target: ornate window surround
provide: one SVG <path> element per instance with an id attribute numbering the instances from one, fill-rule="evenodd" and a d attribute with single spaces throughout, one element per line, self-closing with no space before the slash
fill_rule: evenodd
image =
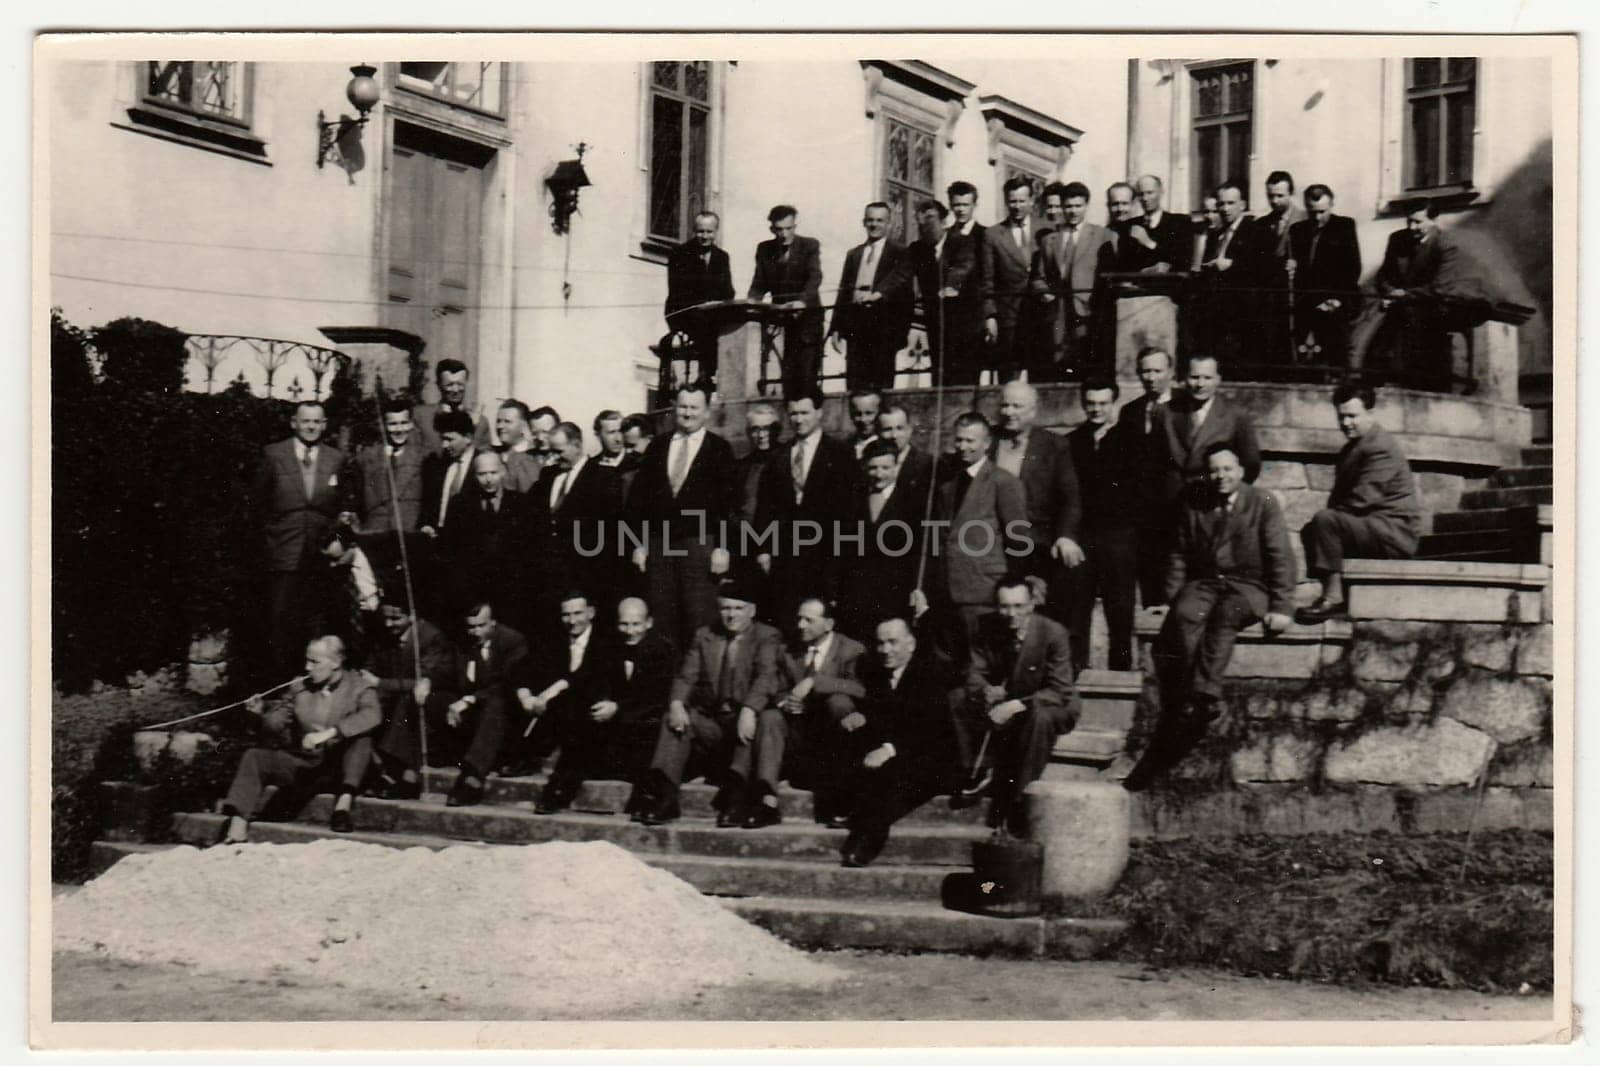
<path id="1" fill-rule="evenodd" d="M 986 123 L 988 138 L 987 160 L 996 170 L 994 202 L 1003 204 L 1003 188 L 1007 163 L 1044 177 L 1047 183 L 1060 180 L 1084 131 L 998 94 L 980 96 L 979 104 Z"/>
<path id="2" fill-rule="evenodd" d="M 873 122 L 871 182 L 868 199 L 876 199 L 885 182 L 884 166 L 887 153 L 888 118 L 934 134 L 947 150 L 955 145 L 955 127 L 965 108 L 965 98 L 976 89 L 976 84 L 921 61 L 861 60 L 865 94 L 864 109 L 866 117 Z M 944 152 L 936 150 L 934 160 L 934 187 L 941 190 L 946 180 Z"/>

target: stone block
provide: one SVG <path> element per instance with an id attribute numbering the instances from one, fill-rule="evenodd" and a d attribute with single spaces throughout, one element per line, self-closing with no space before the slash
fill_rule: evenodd
<path id="1" fill-rule="evenodd" d="M 1413 641 L 1393 641 L 1363 634 L 1353 642 L 1350 653 L 1351 672 L 1358 682 L 1400 682 L 1407 678 L 1415 665 L 1421 646 Z"/>
<path id="2" fill-rule="evenodd" d="M 162 753 L 167 752 L 177 761 L 184 764 L 191 762 L 197 754 L 213 745 L 213 738 L 208 734 L 192 732 L 171 732 L 148 730 L 134 733 L 132 740 L 133 753 L 143 773 L 148 774 L 153 772 Z"/>
<path id="3" fill-rule="evenodd" d="M 1462 477 L 1456 474 L 1447 474 L 1425 471 L 1414 473 L 1414 479 L 1420 506 L 1425 515 L 1429 515 L 1458 510 L 1465 483 Z"/>
<path id="4" fill-rule="evenodd" d="M 1278 460 L 1267 460 L 1262 463 L 1260 474 L 1254 484 L 1259 488 L 1278 490 L 1304 490 L 1309 487 L 1304 463 Z"/>
<path id="5" fill-rule="evenodd" d="M 1354 721 L 1363 716 L 1366 702 L 1366 695 L 1357 688 L 1343 688 L 1335 690 L 1318 689 L 1286 703 L 1289 715 L 1313 721 Z"/>
<path id="6" fill-rule="evenodd" d="M 1512 632 L 1502 627 L 1482 625 L 1467 625 L 1462 627 L 1461 661 L 1469 666 L 1495 673 L 1504 673 L 1511 669 L 1516 638 Z"/>
<path id="7" fill-rule="evenodd" d="M 1253 642 L 1240 641 L 1235 647 L 1227 672 L 1230 678 L 1306 679 L 1314 675 L 1323 663 L 1324 646 L 1315 642 L 1301 642 L 1289 643 L 1269 641 Z"/>
<path id="8" fill-rule="evenodd" d="M 1347 560 L 1344 570 L 1348 610 L 1351 617 L 1358 621 L 1380 619 L 1498 623 L 1536 620 L 1541 617 L 1541 597 L 1549 582 L 1549 569 L 1540 565 L 1464 562 L 1437 560 Z"/>
<path id="9" fill-rule="evenodd" d="M 188 691 L 201 696 L 209 696 L 223 688 L 228 682 L 228 663 L 223 661 L 211 663 L 190 662 L 187 666 L 185 687 Z"/>
<path id="10" fill-rule="evenodd" d="M 1431 711 L 1435 698 L 1433 686 L 1424 680 L 1414 680 L 1404 684 L 1400 688 L 1390 699 L 1384 708 L 1385 716 L 1393 719 L 1425 716 Z"/>
<path id="11" fill-rule="evenodd" d="M 1488 784 L 1492 786 L 1550 788 L 1554 787 L 1553 754 L 1550 745 L 1538 741 L 1514 745 L 1498 752 L 1491 765 Z"/>
<path id="12" fill-rule="evenodd" d="M 1440 714 L 1489 734 L 1499 743 L 1508 744 L 1531 739 L 1542 735 L 1550 706 L 1548 683 L 1535 679 L 1507 679 L 1484 675 L 1474 675 L 1459 679 L 1448 688 L 1440 702 Z"/>
<path id="13" fill-rule="evenodd" d="M 1306 462 L 1304 466 L 1308 487 L 1318 492 L 1331 493 L 1336 479 L 1336 467 L 1330 463 L 1318 463 Z"/>
<path id="14" fill-rule="evenodd" d="M 147 842 L 157 839 L 160 830 L 156 786 L 120 781 L 105 781 L 99 785 L 101 811 L 100 838 L 106 840 L 132 842 Z"/>
<path id="15" fill-rule="evenodd" d="M 1520 674 L 1553 677 L 1553 624 L 1542 624 L 1523 629 L 1518 645 L 1516 656 L 1516 672 Z"/>
<path id="16" fill-rule="evenodd" d="M 230 631 L 224 630 L 219 632 L 199 635 L 191 640 L 187 658 L 190 663 L 203 663 L 207 664 L 223 662 L 228 658 L 230 639 Z"/>
<path id="17" fill-rule="evenodd" d="M 1311 776 L 1321 747 L 1316 741 L 1284 734 L 1262 737 L 1247 747 L 1235 751 L 1230 758 L 1231 777 L 1236 783 L 1301 781 Z"/>
<path id="18" fill-rule="evenodd" d="M 1328 492 L 1305 490 L 1279 492 L 1278 497 L 1283 511 L 1285 523 L 1294 542 L 1298 544 L 1298 531 L 1307 524 L 1316 513 L 1327 506 Z"/>
<path id="19" fill-rule="evenodd" d="M 1323 764 L 1325 779 L 1331 783 L 1357 784 L 1364 783 L 1407 786 L 1446 786 L 1474 784 L 1496 744 L 1489 734 L 1449 718 L 1438 718 L 1434 722 L 1374 729 L 1347 744 L 1330 747 Z"/>
<path id="20" fill-rule="evenodd" d="M 1236 706 L 1242 705 L 1243 714 L 1248 718 L 1260 720 L 1272 720 L 1285 716 L 1283 703 L 1277 695 L 1265 692 L 1249 692 Z"/>
<path id="21" fill-rule="evenodd" d="M 1130 794 L 1119 785 L 1096 782 L 1047 782 L 1040 780 L 1027 787 L 1029 837 L 1045 848 L 1040 891 L 1047 907 L 1065 900 L 1098 898 L 1111 890 L 1120 878 L 1128 861 L 1130 830 Z"/>

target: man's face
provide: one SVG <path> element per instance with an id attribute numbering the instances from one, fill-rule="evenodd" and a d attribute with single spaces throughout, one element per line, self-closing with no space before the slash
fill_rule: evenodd
<path id="1" fill-rule="evenodd" d="M 1123 221 L 1132 215 L 1134 191 L 1126 186 L 1118 186 L 1108 191 L 1107 198 L 1108 215 L 1113 222 Z"/>
<path id="2" fill-rule="evenodd" d="M 728 633 L 735 635 L 742 633 L 749 628 L 755 613 L 755 605 L 747 601 L 724 596 L 718 599 L 719 616 L 723 626 Z"/>
<path id="3" fill-rule="evenodd" d="M 1021 634 L 1026 627 L 1027 621 L 1034 612 L 1035 607 L 1030 590 L 1025 586 L 1018 587 L 1002 587 L 996 591 L 996 611 L 1007 623 L 1010 630 L 1014 633 Z"/>
<path id="4" fill-rule="evenodd" d="M 577 638 L 587 631 L 592 624 L 595 614 L 594 608 L 590 606 L 586 600 L 580 597 L 562 601 L 560 605 L 560 615 L 562 624 L 569 638 Z"/>
<path id="5" fill-rule="evenodd" d="M 1140 358 L 1137 364 L 1137 376 L 1146 395 L 1159 396 L 1168 390 L 1172 377 L 1172 369 L 1169 357 L 1164 352 Z"/>
<path id="6" fill-rule="evenodd" d="M 706 422 L 708 405 L 706 395 L 697 390 L 683 390 L 678 393 L 675 410 L 678 428 L 686 433 L 697 432 Z"/>
<path id="7" fill-rule="evenodd" d="M 821 413 L 811 399 L 801 399 L 788 403 L 787 411 L 791 429 L 797 440 L 809 435 L 819 426 Z"/>
<path id="8" fill-rule="evenodd" d="M 1406 218 L 1406 226 L 1409 232 L 1420 239 L 1425 238 L 1436 228 L 1436 221 L 1428 216 L 1427 209 L 1423 208 L 1409 213 Z"/>
<path id="9" fill-rule="evenodd" d="M 566 469 L 573 469 L 582 461 L 585 451 L 581 438 L 573 438 L 560 431 L 551 434 L 549 438 L 551 449 Z"/>
<path id="10" fill-rule="evenodd" d="M 814 643 L 820 640 L 833 630 L 834 624 L 832 619 L 825 617 L 822 605 L 813 601 L 807 601 L 798 607 L 796 621 L 796 630 L 802 641 L 808 644 Z"/>
<path id="11" fill-rule="evenodd" d="M 624 449 L 622 429 L 622 420 L 618 418 L 600 420 L 597 429 L 597 434 L 602 452 L 606 457 L 614 457 L 620 455 Z"/>
<path id="12" fill-rule="evenodd" d="M 1025 187 L 1011 189 L 1006 195 L 1007 218 L 1013 223 L 1022 223 L 1031 214 L 1033 205 L 1033 193 L 1031 188 Z"/>
<path id="13" fill-rule="evenodd" d="M 1203 403 L 1213 396 L 1220 380 L 1217 364 L 1214 359 L 1197 357 L 1190 361 L 1186 381 L 1189 392 L 1196 401 Z"/>
<path id="14" fill-rule="evenodd" d="M 718 220 L 707 216 L 698 216 L 694 222 L 693 230 L 695 243 L 702 248 L 712 247 L 715 243 L 718 231 Z"/>
<path id="15" fill-rule="evenodd" d="M 496 622 L 489 608 L 485 607 L 477 612 L 468 616 L 466 622 L 466 627 L 468 632 L 474 640 L 481 643 L 490 640 L 496 628 Z"/>
<path id="16" fill-rule="evenodd" d="M 877 395 L 868 395 L 849 399 L 850 418 L 859 440 L 866 440 L 874 435 L 881 402 Z"/>
<path id="17" fill-rule="evenodd" d="M 921 239 L 930 244 L 936 244 L 942 235 L 943 229 L 943 219 L 936 210 L 928 209 L 917 214 L 917 222 Z"/>
<path id="18" fill-rule="evenodd" d="M 393 448 L 400 448 L 406 443 L 413 429 L 413 422 L 409 411 L 399 411 L 384 413 L 384 428 L 387 441 Z"/>
<path id="19" fill-rule="evenodd" d="M 958 427 L 954 435 L 955 451 L 963 466 L 970 466 L 986 455 L 990 441 L 990 435 L 982 425 L 972 424 Z"/>
<path id="20" fill-rule="evenodd" d="M 1354 440 L 1366 435 L 1375 423 L 1374 413 L 1368 409 L 1359 397 L 1354 397 L 1335 407 L 1338 424 L 1341 431 L 1347 439 Z"/>
<path id="21" fill-rule="evenodd" d="M 1331 197 L 1320 197 L 1310 201 L 1307 205 L 1307 213 L 1310 219 L 1319 227 L 1325 224 L 1332 213 L 1333 207 L 1333 201 Z"/>
<path id="22" fill-rule="evenodd" d="M 503 407 L 496 414 L 496 431 L 501 441 L 508 446 L 513 446 L 528 438 L 529 427 L 519 408 Z"/>
<path id="23" fill-rule="evenodd" d="M 1217 196 L 1217 203 L 1224 226 L 1231 226 L 1243 216 L 1246 207 L 1241 191 L 1231 187 L 1222 190 Z"/>
<path id="24" fill-rule="evenodd" d="M 1087 389 L 1082 396 L 1082 403 L 1087 423 L 1097 427 L 1109 424 L 1113 415 L 1115 402 L 1112 389 Z"/>
<path id="25" fill-rule="evenodd" d="M 332 563 L 338 563 L 343 561 L 347 554 L 347 550 L 338 539 L 331 539 L 321 548 L 320 553 Z"/>
<path id="26" fill-rule="evenodd" d="M 1013 382 L 1006 385 L 1002 391 L 1002 400 L 1000 410 L 1000 422 L 1003 429 L 1009 433 L 1025 432 L 1034 424 L 1037 416 L 1037 400 L 1030 389 L 1022 384 Z"/>
<path id="27" fill-rule="evenodd" d="M 1278 215 L 1288 210 L 1292 202 L 1292 192 L 1289 182 L 1277 182 L 1266 185 L 1266 194 L 1271 214 Z"/>
<path id="28" fill-rule="evenodd" d="M 537 451 L 544 452 L 551 450 L 551 434 L 558 422 L 555 418 L 549 415 L 542 415 L 533 419 L 529 425 L 529 434 Z"/>
<path id="29" fill-rule="evenodd" d="M 1136 195 L 1141 208 L 1146 215 L 1152 215 L 1161 211 L 1162 189 L 1158 181 L 1150 177 L 1146 177 L 1139 180 L 1136 184 Z"/>
<path id="30" fill-rule="evenodd" d="M 1048 194 L 1043 199 L 1043 212 L 1046 223 L 1052 226 L 1059 225 L 1064 217 L 1064 208 L 1060 194 Z"/>
<path id="31" fill-rule="evenodd" d="M 1221 214 L 1217 198 L 1213 196 L 1206 196 L 1203 200 L 1202 214 L 1204 218 L 1207 229 L 1214 230 L 1221 228 Z"/>
<path id="32" fill-rule="evenodd" d="M 1223 450 L 1211 455 L 1207 461 L 1207 478 L 1214 491 L 1221 497 L 1230 496 L 1237 491 L 1243 479 L 1243 470 L 1238 458 L 1231 451 Z"/>
<path id="33" fill-rule="evenodd" d="M 897 458 L 890 455 L 875 455 L 864 462 L 864 476 L 872 491 L 882 491 L 895 481 L 897 474 Z"/>
<path id="34" fill-rule="evenodd" d="M 915 639 L 906 623 L 899 619 L 891 619 L 880 624 L 875 631 L 877 653 L 884 668 L 891 671 L 900 669 L 908 664 L 914 652 L 916 645 Z"/>
<path id="35" fill-rule="evenodd" d="M 307 646 L 304 667 L 312 682 L 320 685 L 326 683 L 342 666 L 342 658 L 336 654 L 325 644 L 320 641 L 313 641 Z"/>
<path id="36" fill-rule="evenodd" d="M 887 209 L 880 207 L 872 207 L 864 210 L 862 225 L 869 240 L 877 240 L 883 238 L 887 232 L 891 215 Z"/>
<path id="37" fill-rule="evenodd" d="M 452 406 L 459 406 L 465 401 L 469 371 L 464 370 L 447 372 L 438 376 L 438 386 L 444 402 Z"/>
<path id="38" fill-rule="evenodd" d="M 1073 227 L 1082 225 L 1087 215 L 1089 202 L 1086 197 L 1078 196 L 1071 196 L 1064 201 L 1062 211 L 1064 224 Z"/>
<path id="39" fill-rule="evenodd" d="M 747 436 L 754 451 L 766 451 L 771 449 L 776 436 L 776 421 L 774 417 L 765 414 L 758 416 L 752 416 L 747 423 Z"/>
<path id="40" fill-rule="evenodd" d="M 471 445 L 473 440 L 473 436 L 453 431 L 446 431 L 441 436 L 441 443 L 446 453 L 453 459 L 459 459 Z"/>
<path id="41" fill-rule="evenodd" d="M 903 450 L 910 441 L 910 429 L 908 413 L 903 410 L 894 410 L 881 413 L 877 423 L 878 436 L 895 444 L 896 450 Z"/>
<path id="42" fill-rule="evenodd" d="M 316 444 L 320 439 L 326 427 L 326 419 L 323 409 L 318 405 L 307 405 L 297 408 L 291 419 L 291 428 L 296 439 L 308 446 Z"/>
<path id="43" fill-rule="evenodd" d="M 797 224 L 797 216 L 787 216 L 769 224 L 770 232 L 785 246 L 791 244 L 795 235 Z"/>
<path id="44" fill-rule="evenodd" d="M 473 458 L 473 473 L 477 486 L 484 495 L 492 497 L 498 495 L 502 483 L 504 470 L 500 457 L 492 452 L 483 452 Z"/>
<path id="45" fill-rule="evenodd" d="M 651 439 L 647 433 L 637 427 L 629 427 L 623 431 L 622 438 L 625 448 L 633 453 L 642 455 L 647 449 Z"/>
<path id="46" fill-rule="evenodd" d="M 638 645 L 652 626 L 647 607 L 641 600 L 630 598 L 619 603 L 617 610 L 617 629 L 626 644 L 630 646 Z"/>
<path id="47" fill-rule="evenodd" d="M 964 227 L 973 218 L 978 198 L 977 193 L 961 193 L 950 197 L 949 207 L 956 220 L 956 225 Z"/>
<path id="48" fill-rule="evenodd" d="M 398 639 L 404 637 L 410 628 L 410 616 L 405 610 L 395 605 L 387 604 L 382 607 L 383 624 L 392 637 Z"/>

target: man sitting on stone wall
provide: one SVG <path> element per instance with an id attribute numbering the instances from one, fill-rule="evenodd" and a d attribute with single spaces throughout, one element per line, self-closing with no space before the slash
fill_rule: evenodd
<path id="1" fill-rule="evenodd" d="M 1326 508 L 1316 513 L 1301 531 L 1308 573 L 1322 581 L 1322 593 L 1315 602 L 1295 614 L 1301 624 L 1317 624 L 1344 612 L 1342 566 L 1345 558 L 1409 558 L 1415 554 L 1419 538 L 1420 515 L 1411 468 L 1393 437 L 1375 422 L 1375 393 L 1371 387 L 1348 381 L 1337 389 L 1332 397 L 1340 430 L 1348 440 L 1337 457 L 1335 482 Z"/>

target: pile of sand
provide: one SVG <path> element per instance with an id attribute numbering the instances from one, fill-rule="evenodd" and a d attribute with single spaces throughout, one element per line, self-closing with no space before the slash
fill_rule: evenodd
<path id="1" fill-rule="evenodd" d="M 748 923 L 673 875 L 649 866 L 613 844 L 556 842 L 527 846 L 396 849 L 329 839 L 301 845 L 254 844 L 198 850 L 186 846 L 124 859 L 79 892 L 54 904 L 56 948 L 92 952 L 130 961 L 179 962 L 219 975 L 292 977 L 413 996 L 555 1013 L 590 1012 L 625 1019 L 630 1006 L 669 1003 L 708 988 L 752 981 L 816 986 L 843 975 Z"/>

